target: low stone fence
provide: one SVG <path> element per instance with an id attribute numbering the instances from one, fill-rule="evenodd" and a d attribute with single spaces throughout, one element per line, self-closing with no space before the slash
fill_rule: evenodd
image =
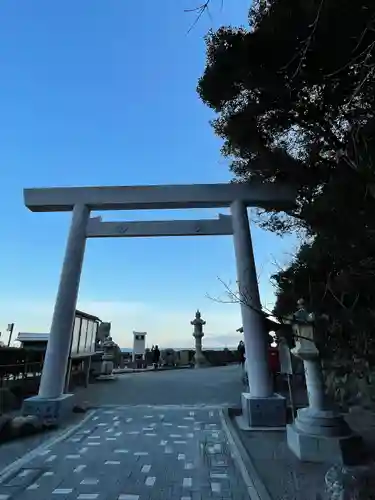
<path id="1" fill-rule="evenodd" d="M 203 353 L 207 361 L 213 366 L 224 366 L 228 364 L 235 363 L 240 363 L 240 358 L 238 353 L 239 352 L 227 349 L 221 350 L 204 350 Z"/>
<path id="2" fill-rule="evenodd" d="M 33 395 L 37 393 L 39 386 L 43 363 L 39 362 L 39 363 L 21 363 L 10 365 L 0 365 L 0 414 L 6 413 L 20 408 L 24 398 Z"/>
<path id="3" fill-rule="evenodd" d="M 239 363 L 240 361 L 239 353 L 235 350 L 224 349 L 220 350 L 203 349 L 203 354 L 211 366 L 224 366 L 233 363 Z M 130 355 L 127 353 L 123 355 L 123 361 L 121 367 L 124 368 L 124 367 L 134 369 L 144 369 L 153 364 L 152 352 L 146 352 L 145 361 L 129 361 Z M 194 363 L 194 357 L 195 351 L 191 349 L 184 350 L 178 350 L 174 351 L 173 359 L 176 366 L 192 364 Z M 164 356 L 161 354 L 160 362 L 163 364 Z"/>

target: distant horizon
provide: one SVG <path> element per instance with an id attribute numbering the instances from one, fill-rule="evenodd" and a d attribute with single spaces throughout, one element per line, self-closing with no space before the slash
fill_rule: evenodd
<path id="1" fill-rule="evenodd" d="M 234 346 L 211 347 L 212 346 L 206 347 L 202 347 L 202 351 L 208 350 L 212 350 L 217 351 L 227 349 L 231 350 L 232 349 L 237 349 L 237 346 L 232 345 Z M 191 350 L 195 350 L 194 346 L 188 347 L 170 347 L 159 346 L 160 351 L 161 350 L 172 349 L 176 351 Z M 133 352 L 133 349 L 120 347 L 121 352 Z M 151 348 L 147 347 L 146 350 L 149 349 L 151 350 Z"/>

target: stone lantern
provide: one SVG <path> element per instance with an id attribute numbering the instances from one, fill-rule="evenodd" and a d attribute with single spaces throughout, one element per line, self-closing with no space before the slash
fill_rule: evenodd
<path id="1" fill-rule="evenodd" d="M 315 343 L 316 339 L 315 335 L 314 316 L 306 310 L 303 299 L 299 299 L 298 304 L 298 311 L 293 315 L 292 324 L 296 346 L 291 350 L 292 354 L 303 360 L 308 397 L 309 406 L 298 410 L 295 422 L 287 426 L 287 440 L 289 448 L 300 460 L 312 462 L 328 462 L 353 463 L 359 456 L 361 449 L 361 438 L 353 433 L 339 412 L 335 410 L 326 393 L 322 367 L 319 352 Z"/>
<path id="2" fill-rule="evenodd" d="M 98 380 L 113 380 L 116 378 L 113 373 L 115 354 L 115 350 L 117 346 L 115 342 L 113 341 L 111 336 L 109 336 L 102 342 L 102 347 L 104 352 L 102 358 L 101 370 L 101 374 L 98 378 Z"/>
<path id="3" fill-rule="evenodd" d="M 199 310 L 197 310 L 195 315 L 195 319 L 191 323 L 194 327 L 193 335 L 195 339 L 195 354 L 194 358 L 195 368 L 200 368 L 208 365 L 207 361 L 203 354 L 202 349 L 202 338 L 204 335 L 203 330 L 203 326 L 207 323 L 201 318 L 201 314 Z"/>

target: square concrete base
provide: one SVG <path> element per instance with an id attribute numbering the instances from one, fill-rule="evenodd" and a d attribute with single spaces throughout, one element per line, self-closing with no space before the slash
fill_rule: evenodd
<path id="1" fill-rule="evenodd" d="M 22 415 L 32 415 L 38 417 L 44 425 L 58 425 L 72 413 L 75 399 L 73 394 L 64 394 L 56 398 L 42 398 L 38 396 L 32 397 L 25 400 L 22 407 Z"/>
<path id="2" fill-rule="evenodd" d="M 343 436 L 329 437 L 309 434 L 299 431 L 293 423 L 287 426 L 287 441 L 289 448 L 301 461 L 321 463 L 339 463 L 349 465 L 358 463 L 362 457 L 362 441 L 361 437 L 354 434 Z"/>
<path id="3" fill-rule="evenodd" d="M 97 381 L 112 381 L 117 380 L 117 379 L 116 375 L 112 374 L 107 374 L 109 375 L 100 375 L 97 379 Z"/>
<path id="4" fill-rule="evenodd" d="M 245 423 L 251 428 L 268 428 L 285 427 L 286 423 L 286 399 L 282 396 L 278 394 L 275 394 L 267 398 L 257 398 L 253 397 L 248 393 L 242 393 L 242 412 Z"/>

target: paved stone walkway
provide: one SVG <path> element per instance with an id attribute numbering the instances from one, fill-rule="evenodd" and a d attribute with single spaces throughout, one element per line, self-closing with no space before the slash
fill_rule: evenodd
<path id="1" fill-rule="evenodd" d="M 241 405 L 241 393 L 244 389 L 241 379 L 242 375 L 241 367 L 237 365 L 209 368 L 200 370 L 190 369 L 183 369 L 172 371 L 152 371 L 140 373 L 119 374 L 116 381 L 91 384 L 87 389 L 82 391 L 82 400 L 87 400 L 91 406 L 99 406 L 107 404 L 130 405 L 196 405 L 201 404 L 214 406 L 218 405 L 226 407 Z"/>
<path id="2" fill-rule="evenodd" d="M 231 451 L 223 428 L 219 409 L 212 407 L 177 407 L 117 406 L 98 409 L 74 432 L 49 448 L 41 451 L 19 470 L 0 484 L 0 500 L 39 500 L 64 499 L 95 500 L 202 500 L 215 498 L 227 500 L 231 499 L 240 500 L 249 499 L 247 489 L 231 455 Z"/>

